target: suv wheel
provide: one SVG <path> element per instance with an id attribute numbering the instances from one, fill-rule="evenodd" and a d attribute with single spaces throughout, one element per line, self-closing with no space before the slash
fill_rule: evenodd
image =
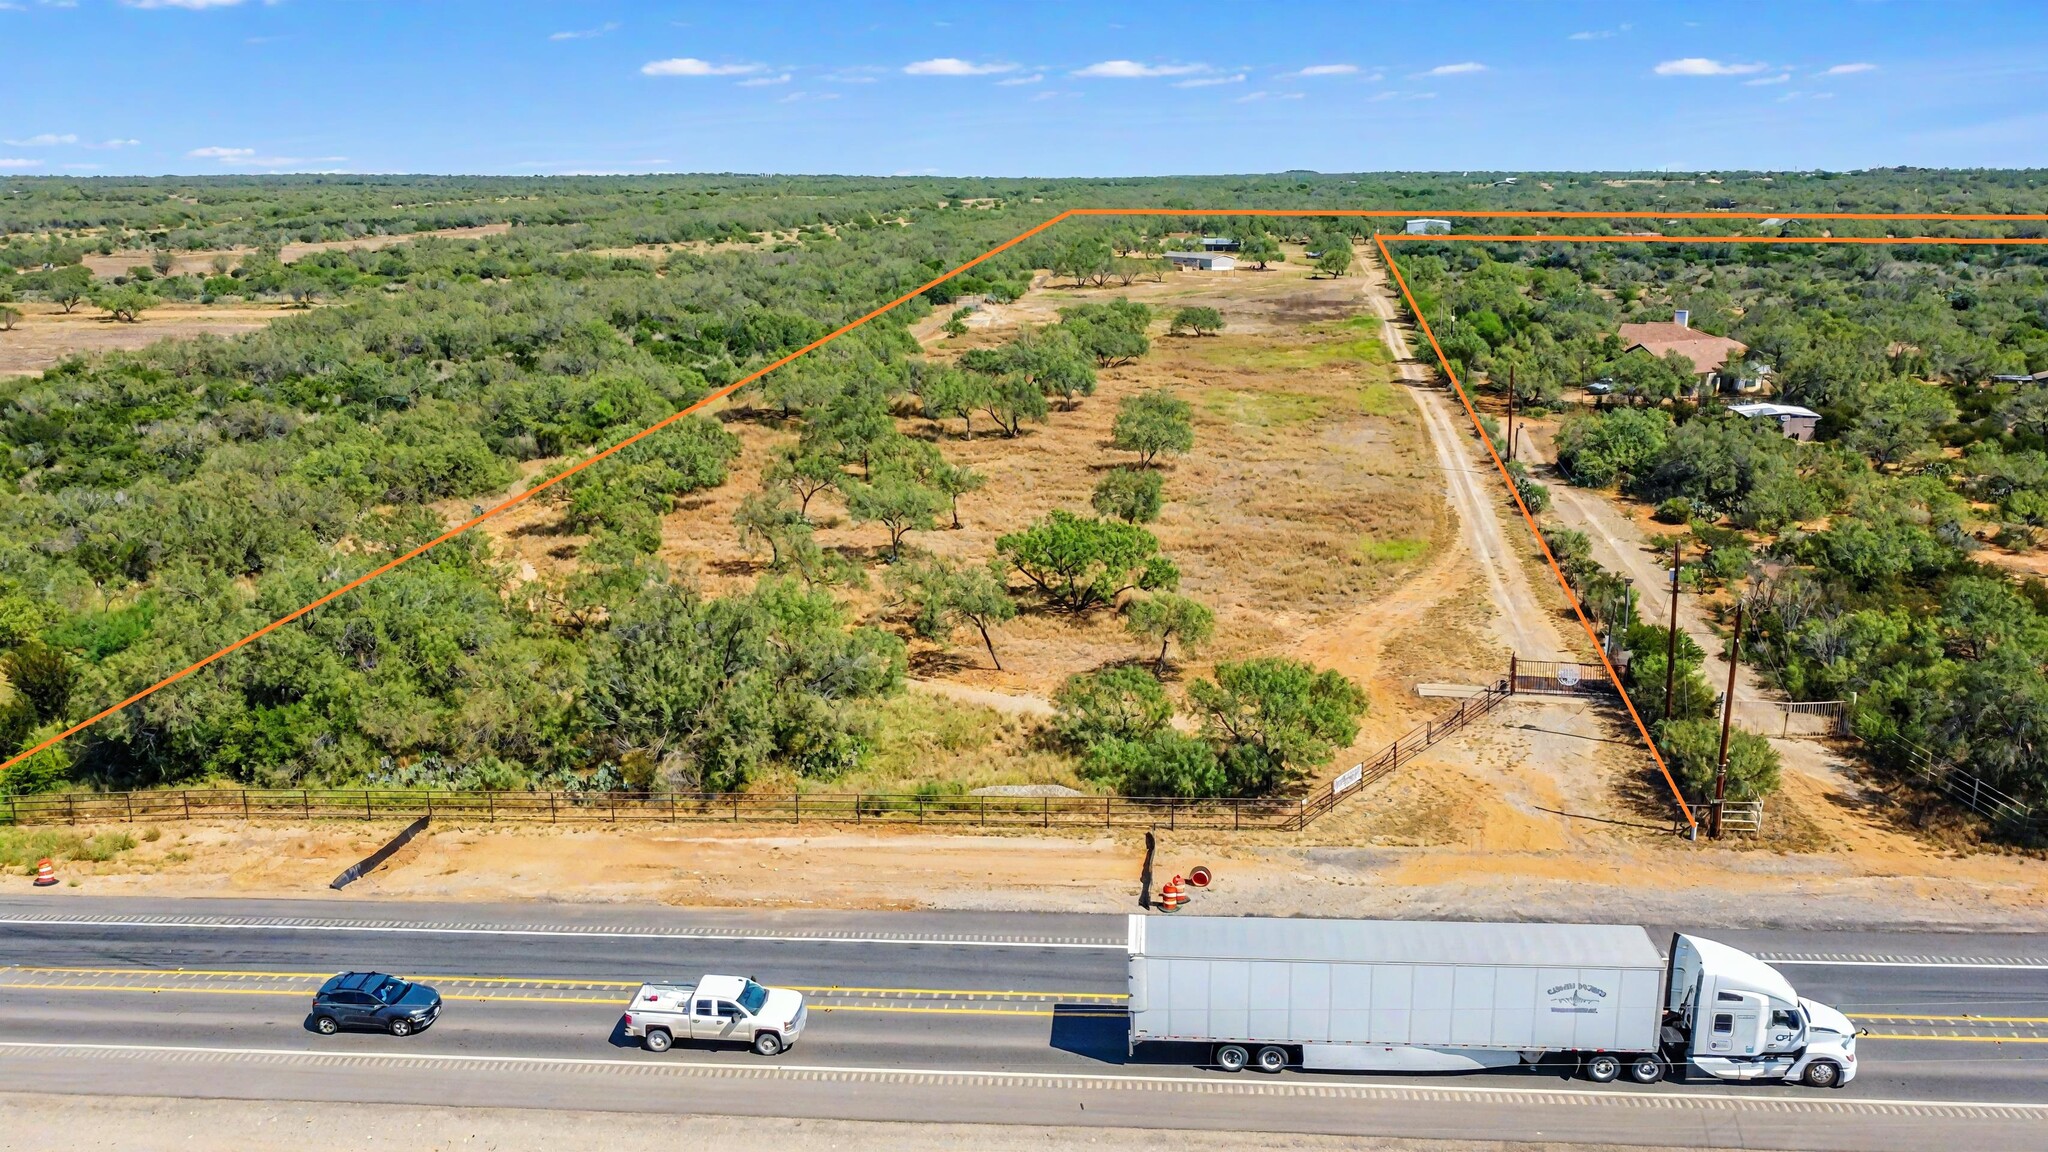
<path id="1" fill-rule="evenodd" d="M 397 1017 L 390 1022 L 389 1031 L 394 1037 L 404 1037 L 410 1035 L 413 1030 L 413 1025 L 410 1019 L 403 1017 Z"/>
<path id="2" fill-rule="evenodd" d="M 335 1035 L 340 1029 L 338 1021 L 330 1016 L 323 1015 L 316 1018 L 314 1022 L 314 1030 L 322 1035 Z"/>
<path id="3" fill-rule="evenodd" d="M 774 1056 L 779 1054 L 785 1049 L 780 1036 L 772 1032 L 763 1032 L 756 1035 L 752 1047 L 754 1052 L 763 1056 Z"/>
<path id="4" fill-rule="evenodd" d="M 658 1053 L 668 1051 L 672 1045 L 672 1036 L 668 1030 L 660 1028 L 648 1029 L 643 1037 L 643 1047 L 648 1051 Z"/>

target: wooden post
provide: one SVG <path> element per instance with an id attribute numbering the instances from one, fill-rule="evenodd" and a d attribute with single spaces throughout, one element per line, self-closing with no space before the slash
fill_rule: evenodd
<path id="1" fill-rule="evenodd" d="M 1510 462 L 1514 461 L 1515 441 L 1515 429 L 1514 425 L 1516 382 L 1516 368 L 1511 365 L 1507 405 L 1507 429 L 1506 460 Z"/>
<path id="2" fill-rule="evenodd" d="M 1673 560 L 1669 592 L 1670 598 L 1669 628 L 1667 638 L 1667 671 L 1664 700 L 1663 717 L 1668 720 L 1672 718 L 1675 696 L 1675 657 L 1678 620 L 1678 603 L 1682 554 L 1682 543 L 1674 539 Z"/>
<path id="3" fill-rule="evenodd" d="M 1720 839 L 1722 834 L 1722 810 L 1724 802 L 1730 733 L 1741 638 L 1743 607 L 1738 599 L 1729 660 L 1729 672 L 1726 689 L 1715 780 L 1715 791 L 1711 817 L 1711 838 Z"/>
<path id="4" fill-rule="evenodd" d="M 798 792 L 793 793 L 793 824 L 801 825 L 801 794 L 799 790 Z"/>
<path id="5" fill-rule="evenodd" d="M 1518 654 L 1511 651 L 1507 694 L 1512 694 L 1518 689 Z"/>

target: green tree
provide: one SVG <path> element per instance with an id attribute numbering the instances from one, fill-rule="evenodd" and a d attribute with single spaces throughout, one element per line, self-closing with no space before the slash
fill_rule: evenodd
<path id="1" fill-rule="evenodd" d="M 926 368 L 917 387 L 924 415 L 935 422 L 958 416 L 963 420 L 963 437 L 972 440 L 972 415 L 975 410 L 993 403 L 994 384 L 986 375 L 961 371 L 947 366 Z"/>
<path id="2" fill-rule="evenodd" d="M 820 492 L 837 486 L 846 476 L 842 463 L 834 457 L 818 450 L 806 451 L 801 444 L 784 444 L 775 450 L 763 474 L 763 484 L 787 488 L 799 500 L 799 514 L 808 518 L 808 502 Z"/>
<path id="3" fill-rule="evenodd" d="M 1668 764 L 1687 794 L 1703 802 L 1712 796 L 1718 761 L 1720 726 L 1716 719 L 1706 718 L 1665 721 L 1658 729 L 1658 741 Z M 1738 728 L 1730 732 L 1727 797 L 1732 800 L 1755 800 L 1769 795 L 1779 787 L 1781 763 L 1776 751 L 1765 738 Z"/>
<path id="4" fill-rule="evenodd" d="M 1198 336 L 1219 334 L 1225 326 L 1225 322 L 1219 310 L 1210 307 L 1191 306 L 1178 309 L 1174 314 L 1169 327 L 1169 334 L 1176 335 L 1186 332 Z"/>
<path id="5" fill-rule="evenodd" d="M 742 546 L 757 555 L 764 545 L 769 551 L 771 568 L 779 572 L 797 555 L 803 541 L 809 540 L 813 529 L 802 511 L 787 504 L 784 492 L 778 488 L 748 494 L 743 498 L 733 518 L 738 529 Z"/>
<path id="6" fill-rule="evenodd" d="M 1135 588 L 1149 591 L 1170 590 L 1178 585 L 1178 571 L 1158 550 L 1157 540 L 1148 531 L 1131 525 L 1077 516 L 1064 510 L 1055 510 L 1030 528 L 998 538 L 997 551 L 1054 604 L 1075 611 L 1114 600 L 1121 592 Z"/>
<path id="7" fill-rule="evenodd" d="M 1956 422 L 1957 406 L 1941 389 L 1914 381 L 1894 378 L 1872 384 L 1863 391 L 1861 407 L 1843 438 L 1846 444 L 1864 453 L 1880 466 L 1895 465 L 1917 453 L 1932 447 L 1935 431 Z"/>
<path id="8" fill-rule="evenodd" d="M 1158 472 L 1116 468 L 1103 475 L 1094 488 L 1091 504 L 1096 512 L 1102 516 L 1121 520 L 1128 524 L 1148 523 L 1157 519 L 1163 506 L 1163 478 Z"/>
<path id="9" fill-rule="evenodd" d="M 1284 261 L 1283 251 L 1277 240 L 1262 228 L 1252 228 L 1241 235 L 1237 259 L 1254 264 L 1260 270 L 1266 270 L 1269 264 Z"/>
<path id="10" fill-rule="evenodd" d="M 1059 331 L 1070 335 L 1079 349 L 1101 366 L 1122 365 L 1143 356 L 1151 347 L 1146 333 L 1152 316 L 1149 307 L 1142 303 L 1122 298 L 1106 303 L 1084 304 L 1062 309 Z"/>
<path id="11" fill-rule="evenodd" d="M 935 516 L 945 499 L 943 495 L 904 472 L 889 470 L 875 475 L 870 482 L 849 480 L 845 486 L 848 512 L 856 523 L 883 523 L 889 535 L 891 563 L 900 557 L 902 537 L 910 530 L 929 530 L 935 527 Z"/>
<path id="12" fill-rule="evenodd" d="M 5 305 L 0 305 L 0 331 L 12 331 L 21 319 L 23 314 L 20 309 Z"/>
<path id="13" fill-rule="evenodd" d="M 79 265 L 72 265 L 58 270 L 49 280 L 44 292 L 47 299 L 59 305 L 63 313 L 70 314 L 78 305 L 91 298 L 93 277 L 89 270 Z"/>
<path id="14" fill-rule="evenodd" d="M 118 322 L 136 323 L 143 312 L 158 302 L 154 296 L 141 289 L 131 286 L 104 290 L 93 295 L 92 303 Z"/>
<path id="15" fill-rule="evenodd" d="M 1170 644 L 1178 639 L 1185 654 L 1206 643 L 1214 635 L 1215 619 L 1211 610 L 1194 599 L 1170 593 L 1158 593 L 1132 602 L 1126 612 L 1126 629 L 1131 635 L 1158 641 L 1161 648 L 1155 662 L 1155 673 L 1164 674 Z"/>
<path id="16" fill-rule="evenodd" d="M 65 653 L 33 640 L 0 658 L 0 670 L 17 695 L 28 703 L 41 722 L 63 721 L 68 717 L 71 700 L 83 677 Z"/>
<path id="17" fill-rule="evenodd" d="M 1352 266 L 1354 255 L 1349 236 L 1335 233 L 1320 240 L 1320 250 L 1313 266 L 1318 273 L 1334 278 L 1343 276 Z"/>
<path id="18" fill-rule="evenodd" d="M 1558 463 L 1573 484 L 1588 487 L 1605 487 L 1645 471 L 1663 452 L 1673 427 L 1669 414 L 1661 410 L 1618 409 L 1566 419 L 1556 436 Z"/>
<path id="19" fill-rule="evenodd" d="M 983 399 L 982 408 L 1009 438 L 1019 437 L 1024 422 L 1044 423 L 1050 413 L 1045 394 L 1029 377 L 1022 374 L 1010 374 L 992 382 Z"/>
<path id="20" fill-rule="evenodd" d="M 991 628 L 1016 617 L 1016 606 L 999 574 L 990 567 L 959 567 L 937 558 L 900 566 L 891 572 L 890 581 L 899 600 L 909 605 L 913 612 L 913 629 L 922 637 L 944 643 L 958 627 L 971 626 L 977 630 L 997 672 L 1003 669 L 992 643 Z"/>
<path id="21" fill-rule="evenodd" d="M 1364 692 L 1341 674 L 1285 658 L 1269 657 L 1216 665 L 1215 681 L 1197 680 L 1188 687 L 1189 700 L 1202 719 L 1205 734 L 1218 749 L 1230 792 L 1239 795 L 1265 795 L 1283 786 L 1355 739 L 1367 702 Z"/>
<path id="22" fill-rule="evenodd" d="M 1229 782 L 1214 750 L 1206 742 L 1168 728 L 1139 739 L 1106 738 L 1088 747 L 1081 770 L 1086 777 L 1109 785 L 1122 795 L 1145 797 L 1201 798 L 1225 795 Z"/>
<path id="23" fill-rule="evenodd" d="M 1055 711 L 1051 729 L 1069 747 L 1083 752 L 1107 740 L 1141 741 L 1166 730 L 1174 714 L 1174 706 L 1156 676 L 1140 668 L 1124 666 L 1068 676 L 1052 698 Z"/>
<path id="24" fill-rule="evenodd" d="M 175 257 L 169 250 L 159 249 L 152 255 L 150 267 L 160 276 L 168 276 L 171 272 L 175 265 Z"/>
<path id="25" fill-rule="evenodd" d="M 1156 389 L 1122 398 L 1112 428 L 1112 444 L 1119 449 L 1138 453 L 1141 463 L 1149 465 L 1162 453 L 1185 454 L 1193 448 L 1192 406 L 1164 389 Z"/>

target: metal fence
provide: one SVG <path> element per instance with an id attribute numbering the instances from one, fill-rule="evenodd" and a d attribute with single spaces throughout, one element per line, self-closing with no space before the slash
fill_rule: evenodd
<path id="1" fill-rule="evenodd" d="M 1597 695 L 1615 695 L 1615 687 L 1599 664 L 1587 665 L 1570 662 L 1531 660 L 1516 657 L 1510 664 L 1511 690 L 1517 693 L 1576 696 Z"/>
<path id="2" fill-rule="evenodd" d="M 1884 742 L 1895 755 L 1899 757 L 1919 783 L 1987 819 L 1997 828 L 2025 839 L 2048 840 L 2048 805 L 2027 802 L 1986 781 L 1981 777 L 1919 745 L 1900 737 Z"/>
<path id="3" fill-rule="evenodd" d="M 1298 831 L 1443 738 L 1463 729 L 1513 695 L 1515 685 L 1507 677 L 1414 729 L 1318 791 L 1302 797 L 1197 799 L 1094 796 L 929 795 L 853 793 L 744 793 L 406 790 L 402 789 L 239 789 L 61 793 L 0 797 L 0 820 L 24 825 L 234 819 L 431 819 L 518 823 L 606 822 L 799 824 L 804 822 L 1002 828 L 1116 828 Z"/>

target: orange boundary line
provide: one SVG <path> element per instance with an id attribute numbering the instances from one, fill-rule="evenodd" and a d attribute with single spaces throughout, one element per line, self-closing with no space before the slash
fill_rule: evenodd
<path id="1" fill-rule="evenodd" d="M 1064 211 L 878 307 L 543 482 L 508 499 L 115 704 L 0 763 L 0 773 L 177 682 L 513 507 L 750 383 L 898 307 L 926 291 L 1073 216 L 1251 216 L 1305 218 L 1413 218 L 1425 214 L 1418 210 L 1364 209 L 1207 209 L 1079 208 Z M 1913 238 L 1820 237 L 1532 235 L 1374 235 L 1375 242 L 1530 528 L 1581 623 L 1598 648 L 1598 636 L 1564 577 L 1477 415 L 1386 246 L 1389 239 L 1434 242 L 1564 242 L 1970 244 L 2048 244 L 2048 238 L 1917 237 Z M 1814 212 L 1644 212 L 1469 210 L 1437 213 L 1446 217 L 1504 219 L 1691 219 L 1914 220 L 2001 222 L 2048 222 L 2048 214 L 1836 213 Z M 1602 650 L 1601 660 L 1690 824 L 1698 825 L 1620 680 Z"/>
<path id="2" fill-rule="evenodd" d="M 1375 241 L 1388 268 L 1393 274 L 1402 294 L 1479 436 L 1516 505 L 1521 512 L 1578 619 L 1592 643 L 1611 684 L 1615 687 L 1689 825 L 1696 830 L 1699 823 L 1683 796 L 1616 670 L 1610 661 L 1590 620 L 1566 578 L 1495 445 L 1485 431 L 1473 404 L 1444 353 L 1382 237 L 1375 236 Z"/>
<path id="3" fill-rule="evenodd" d="M 547 481 L 531 487 L 251 633 L 1 763 L 1 772 L 175 683 L 480 524 L 533 498 L 537 494 L 721 399 L 778 368 L 866 324 L 928 290 L 1053 226 L 1070 215 L 1063 212 L 813 341 L 579 463 Z"/>

